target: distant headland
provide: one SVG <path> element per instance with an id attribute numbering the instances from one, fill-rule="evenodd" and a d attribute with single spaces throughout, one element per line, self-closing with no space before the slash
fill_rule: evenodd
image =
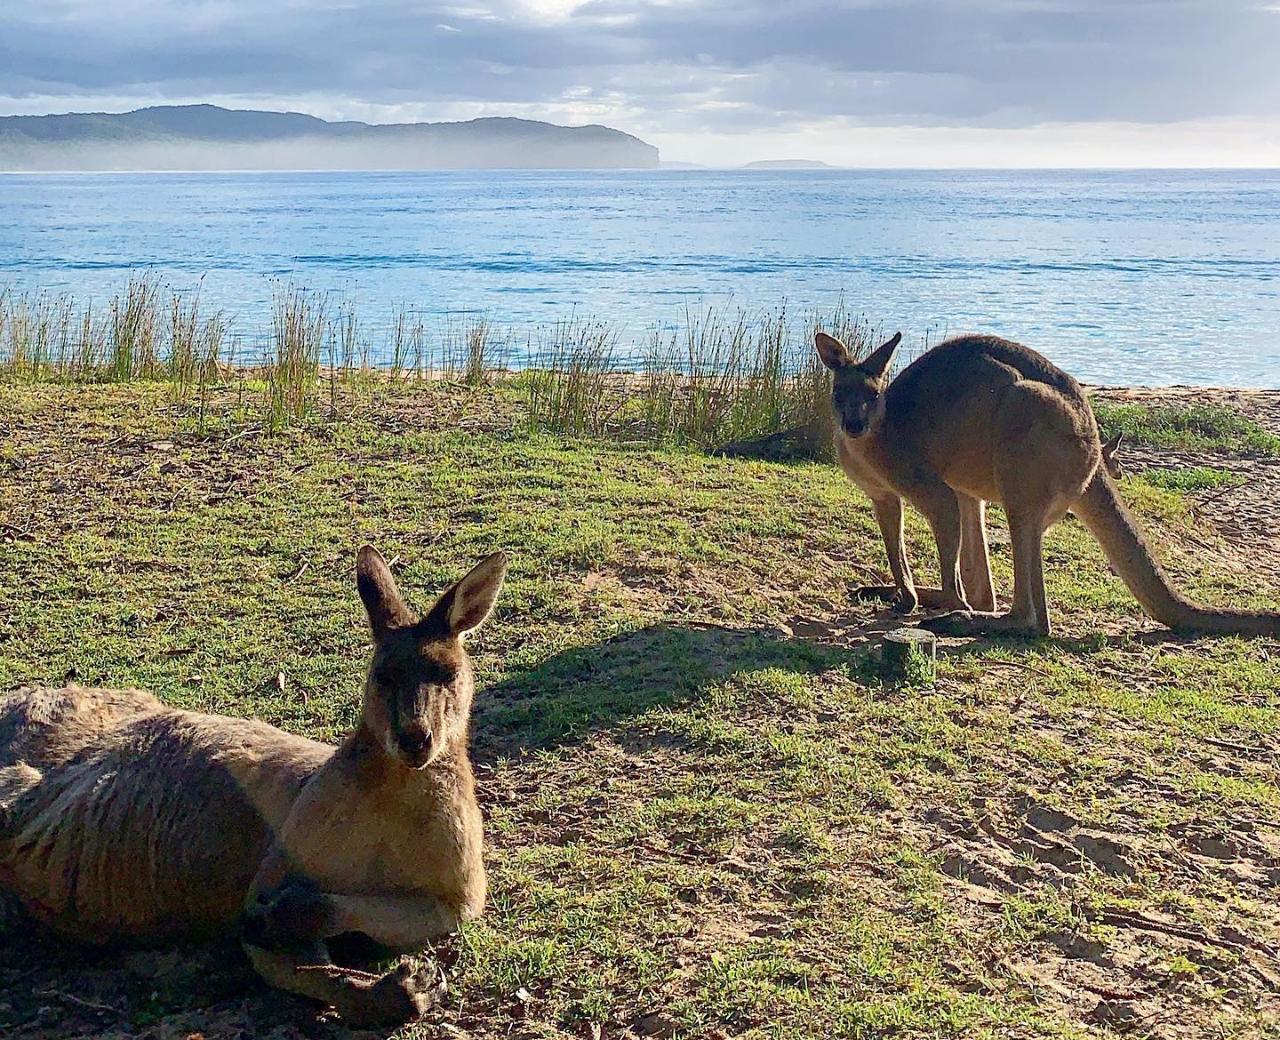
<path id="1" fill-rule="evenodd" d="M 210 105 L 148 107 L 124 113 L 73 113 L 53 115 L 0 117 L 0 171 L 70 170 L 75 171 L 341 169 L 473 169 L 658 168 L 659 149 L 631 135 L 602 125 L 568 126 L 515 118 L 480 118 L 462 122 L 375 124 L 352 121 L 332 122 L 302 113 L 228 109 Z"/>

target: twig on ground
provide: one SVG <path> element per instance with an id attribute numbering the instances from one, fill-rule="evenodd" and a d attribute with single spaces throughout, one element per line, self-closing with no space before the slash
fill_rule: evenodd
<path id="1" fill-rule="evenodd" d="M 260 433 L 262 428 L 259 426 L 250 426 L 226 438 L 220 442 L 223 445 L 229 444 L 242 438 L 256 433 Z"/>
<path id="2" fill-rule="evenodd" d="M 1101 920 L 1107 924 L 1127 926 L 1136 929 L 1161 933 L 1239 952 L 1254 950 L 1263 952 L 1273 957 L 1277 956 L 1276 950 L 1267 943 L 1246 937 L 1246 941 L 1242 942 L 1210 935 L 1205 930 L 1163 922 L 1146 917 L 1138 913 L 1116 910 L 1102 910 Z"/>
<path id="3" fill-rule="evenodd" d="M 69 993 L 52 989 L 36 990 L 34 995 L 45 998 L 57 1000 L 62 1002 L 101 1014 L 108 1014 L 115 1015 L 119 1013 L 118 1009 L 107 1005 L 81 998 Z"/>
<path id="4" fill-rule="evenodd" d="M 1272 757 L 1280 754 L 1280 750 L 1247 745 L 1202 735 L 1199 739 L 1203 742 L 1222 749 L 1234 751 L 1248 755 L 1258 755 Z"/>

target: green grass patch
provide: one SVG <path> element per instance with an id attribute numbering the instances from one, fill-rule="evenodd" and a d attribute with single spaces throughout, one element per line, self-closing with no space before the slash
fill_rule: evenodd
<path id="1" fill-rule="evenodd" d="M 1280 437 L 1222 404 L 1181 405 L 1118 404 L 1094 399 L 1093 407 L 1104 441 L 1121 432 L 1130 443 L 1175 449 L 1222 451 L 1236 453 L 1253 453 L 1273 457 L 1280 456 Z"/>
<path id="2" fill-rule="evenodd" d="M 1195 466 L 1182 469 L 1149 469 L 1143 472 L 1139 478 L 1143 483 L 1168 491 L 1184 494 L 1193 494 L 1240 486 L 1246 480 L 1242 474 L 1214 467 Z"/>

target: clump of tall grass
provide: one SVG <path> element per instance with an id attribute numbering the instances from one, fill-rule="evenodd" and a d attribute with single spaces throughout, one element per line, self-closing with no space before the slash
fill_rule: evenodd
<path id="1" fill-rule="evenodd" d="M 503 368 L 510 345 L 508 338 L 501 336 L 496 326 L 484 315 L 474 315 L 460 323 L 453 321 L 446 325 L 442 337 L 442 350 L 445 379 L 471 386 L 479 386 L 489 382 L 491 376 Z"/>
<path id="2" fill-rule="evenodd" d="M 122 296 L 113 297 L 110 304 L 109 365 L 112 379 L 122 382 L 132 379 L 155 379 L 161 371 L 157 349 L 157 329 L 161 321 L 160 284 L 152 275 L 143 275 L 129 279 Z"/>
<path id="3" fill-rule="evenodd" d="M 273 326 L 272 351 L 263 371 L 265 385 L 264 422 L 269 430 L 276 431 L 309 415 L 316 401 L 322 353 L 325 347 L 328 327 L 324 297 L 289 285 L 277 290 L 273 302 Z"/>
<path id="4" fill-rule="evenodd" d="M 791 454 L 822 455 L 831 444 L 830 378 L 812 347 L 812 331 L 819 326 L 840 336 L 855 354 L 865 353 L 869 334 L 866 323 L 841 308 L 820 320 L 816 315 L 798 327 L 784 308 L 760 315 L 722 309 L 687 310 L 674 328 L 653 331 L 641 350 L 638 372 L 626 372 L 628 360 L 617 352 L 618 336 L 601 326 L 580 322 L 553 337 L 552 348 L 535 355 L 532 370 L 524 378 L 530 422 L 556 432 L 689 444 L 706 449 L 734 448 L 779 435 L 791 440 Z"/>
<path id="5" fill-rule="evenodd" d="M 426 325 L 420 314 L 403 305 L 395 311 L 389 334 L 389 348 L 387 352 L 389 370 L 388 374 L 392 382 L 400 382 L 412 376 L 421 378 L 432 373 L 433 367 L 427 344 Z"/>
<path id="6" fill-rule="evenodd" d="M 106 358 L 108 332 L 105 322 L 96 318 L 90 301 L 80 313 L 71 349 L 61 370 L 61 377 L 66 380 L 78 380 L 87 378 L 90 374 L 100 371 Z"/>
<path id="7" fill-rule="evenodd" d="M 535 354 L 525 382 L 529 419 L 534 426 L 574 435 L 602 436 L 608 433 L 610 424 L 626 402 L 626 393 L 615 373 L 617 332 L 602 323 L 572 318 L 556 325 Z"/>
<path id="8" fill-rule="evenodd" d="M 16 378 L 32 380 L 55 378 L 61 371 L 64 359 L 74 351 L 73 306 L 69 297 L 42 292 L 31 294 L 17 294 L 7 291 L 0 294 L 0 359 Z"/>

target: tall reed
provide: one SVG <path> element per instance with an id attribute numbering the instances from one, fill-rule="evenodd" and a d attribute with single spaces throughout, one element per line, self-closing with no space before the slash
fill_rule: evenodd
<path id="1" fill-rule="evenodd" d="M 616 331 L 601 323 L 572 318 L 555 326 L 534 356 L 532 367 L 526 378 L 526 386 L 529 420 L 533 425 L 571 434 L 601 436 L 609 432 L 610 423 L 626 404 L 626 394 L 615 375 Z"/>
<path id="2" fill-rule="evenodd" d="M 159 322 L 159 302 L 160 284 L 154 276 L 146 274 L 129 278 L 123 297 L 113 297 L 110 306 L 111 315 L 108 364 L 111 378 L 122 382 L 137 378 L 146 379 L 155 378 L 159 371 L 156 343 L 156 333 Z"/>
<path id="3" fill-rule="evenodd" d="M 265 389 L 264 421 L 269 430 L 276 431 L 309 415 L 316 398 L 321 356 L 326 342 L 327 321 L 324 297 L 291 286 L 277 289 L 273 302 L 273 325 L 272 354 L 264 369 Z"/>

